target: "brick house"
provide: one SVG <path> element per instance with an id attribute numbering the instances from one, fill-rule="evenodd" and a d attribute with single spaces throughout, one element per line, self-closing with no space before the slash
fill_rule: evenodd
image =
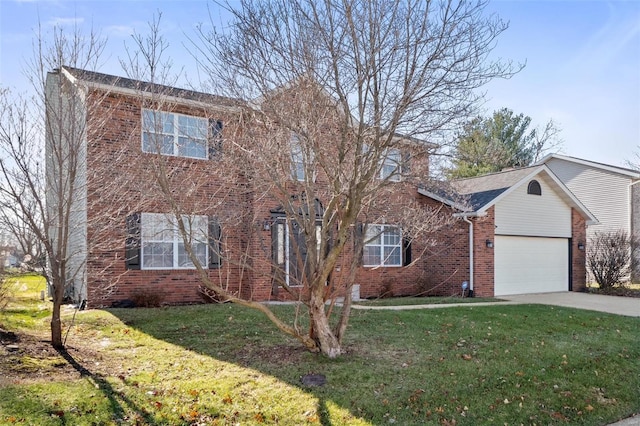
<path id="1" fill-rule="evenodd" d="M 114 76 L 64 67 L 48 74 L 48 92 L 81 99 L 84 104 L 79 115 L 86 128 L 80 134 L 83 143 L 71 218 L 69 269 L 73 269 L 70 299 L 87 300 L 90 307 L 108 306 L 144 294 L 155 294 L 168 304 L 202 302 L 199 288 L 201 281 L 178 231 L 182 224 L 192 240 L 191 248 L 210 279 L 243 298 L 260 301 L 292 298 L 277 285 L 276 276 L 295 289 L 304 266 L 299 263 L 308 250 L 300 240 L 300 231 L 284 217 L 281 201 L 263 196 L 264 181 L 245 168 L 243 138 L 252 131 L 250 121 L 242 115 L 242 101 L 197 92 L 160 86 Z M 354 282 L 361 298 L 388 295 L 460 295 L 461 282 L 468 281 L 477 296 L 490 296 L 515 292 L 577 290 L 584 287 L 584 243 L 585 223 L 595 219 L 545 166 L 507 174 L 512 177 L 495 188 L 486 183 L 496 178 L 455 183 L 456 195 L 451 197 L 427 191 L 413 182 L 393 178 L 395 172 L 409 166 L 407 153 L 425 146 L 408 139 L 387 154 L 379 169 L 380 177 L 389 180 L 383 205 L 366 227 L 359 223 L 352 231 L 353 239 L 365 244 L 349 244 L 331 277 L 338 287 L 349 279 L 346 270 L 354 256 L 359 260 Z M 566 286 L 559 285 L 560 275 L 551 277 L 555 286 L 534 288 L 518 281 L 516 287 L 502 284 L 518 276 L 504 271 L 503 265 L 515 262 L 503 257 L 514 250 L 502 247 L 522 247 L 521 258 L 531 250 L 545 252 L 555 239 L 563 242 L 566 263 L 554 267 L 564 268 Z M 509 201 L 518 197 L 518 191 L 535 180 L 543 192 L 537 198 L 551 215 L 536 221 L 531 234 L 527 229 L 501 228 Z M 445 225 L 421 238 L 412 238 L 403 231 L 401 206 L 411 203 L 439 212 Z M 285 147 L 288 162 L 283 170 L 267 171 L 283 174 L 291 181 L 283 186 L 299 201 L 304 198 L 296 183 L 305 178 L 294 135 Z M 181 225 L 171 215 L 171 202 L 159 195 L 151 177 L 166 176 L 165 189 L 185 209 Z M 415 156 L 409 167 L 428 177 L 428 158 Z M 534 194 L 513 212 L 526 219 Z M 321 194 L 305 207 L 312 206 L 320 218 L 324 200 Z M 528 243 L 526 237 L 544 238 L 541 247 Z M 526 275 L 533 271 L 521 260 L 515 259 Z M 64 140 L 48 135 L 47 146 Z M 153 161 L 160 156 L 164 161 L 161 166 Z M 486 251 L 490 240 L 495 249 Z M 160 87 L 163 96 L 153 96 Z M 61 108 L 62 102 L 48 108 Z M 322 183 L 322 175 L 313 177 Z"/>

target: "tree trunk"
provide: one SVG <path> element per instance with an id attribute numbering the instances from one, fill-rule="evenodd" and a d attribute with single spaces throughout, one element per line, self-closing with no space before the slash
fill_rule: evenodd
<path id="1" fill-rule="evenodd" d="M 324 309 L 324 299 L 312 292 L 310 304 L 310 320 L 315 338 L 321 353 L 329 358 L 334 359 L 341 355 L 341 347 L 340 343 L 332 331 L 329 322 L 329 320 Z"/>
<path id="2" fill-rule="evenodd" d="M 61 349 L 64 347 L 62 339 L 62 327 L 60 313 L 61 303 L 58 302 L 55 293 L 54 296 L 54 300 L 52 316 L 51 323 L 51 338 L 52 346 L 57 349 Z"/>
<path id="3" fill-rule="evenodd" d="M 54 271 L 53 276 L 49 278 L 53 288 L 53 302 L 51 323 L 51 342 L 53 347 L 57 349 L 61 349 L 65 347 L 62 340 L 61 307 L 63 302 L 65 289 L 63 283 L 65 279 L 63 273 L 62 276 Z"/>

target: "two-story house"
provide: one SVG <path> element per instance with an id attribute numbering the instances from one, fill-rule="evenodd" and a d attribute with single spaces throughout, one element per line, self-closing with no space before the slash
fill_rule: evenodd
<path id="1" fill-rule="evenodd" d="M 300 286 L 306 256 L 316 248 L 306 247 L 295 224 L 288 222 L 283 209 L 284 203 L 299 203 L 302 213 L 322 216 L 324 198 L 321 190 L 310 199 L 296 188 L 298 183 L 310 178 L 322 183 L 326 176 L 305 170 L 305 154 L 291 134 L 259 149 L 284 158 L 259 171 L 251 164 L 252 118 L 243 114 L 244 101 L 158 85 L 109 75 L 64 67 L 48 74 L 48 91 L 68 100 L 49 104 L 47 114 L 60 114 L 73 100 L 83 103 L 73 114 L 83 124 L 74 136 L 80 139 L 69 238 L 70 299 L 87 300 L 90 307 L 107 306 L 145 294 L 155 294 L 168 304 L 201 302 L 200 279 L 189 254 L 196 256 L 209 278 L 223 288 L 246 299 L 262 301 L 292 298 L 292 292 L 281 291 L 284 283 L 290 290 Z M 363 215 L 351 231 L 353 243 L 348 245 L 331 276 L 338 285 L 352 279 L 361 297 L 392 295 L 460 295 L 463 281 L 480 296 L 530 292 L 578 290 L 584 287 L 584 255 L 585 223 L 596 219 L 545 166 L 514 174 L 455 184 L 456 197 L 425 190 L 414 182 L 399 178 L 401 168 L 417 170 L 428 181 L 428 157 L 409 154 L 414 150 L 425 150 L 424 144 L 407 138 L 395 148 L 387 151 L 377 173 L 389 182 L 370 215 Z M 409 234 L 403 206 L 417 205 L 436 213 L 419 225 L 433 230 L 414 238 Z M 66 143 L 65 139 L 49 133 L 46 147 Z M 352 278 L 345 271 L 355 255 L 358 267 Z M 273 185 L 289 198 L 269 197 Z M 550 271 L 524 281 L 520 278 L 539 270 Z M 192 244 L 185 246 L 181 232 L 187 232 Z M 56 181 L 56 169 L 52 167 L 47 179 Z M 322 149 L 331 150 L 331 139 L 328 135 Z M 549 269 L 544 262 L 563 257 Z M 183 221 L 174 219 L 177 205 Z M 279 181 L 264 176 L 287 177 Z M 548 278 L 552 285 L 538 284 Z"/>
<path id="2" fill-rule="evenodd" d="M 559 154 L 552 154 L 540 160 L 540 164 L 546 164 L 559 178 L 587 207 L 597 217 L 599 224 L 587 228 L 587 240 L 592 239 L 599 232 L 610 232 L 623 231 L 628 235 L 640 238 L 640 171 Z M 640 250 L 636 250 L 635 256 L 632 260 L 632 279 L 636 281 L 640 280 Z"/>

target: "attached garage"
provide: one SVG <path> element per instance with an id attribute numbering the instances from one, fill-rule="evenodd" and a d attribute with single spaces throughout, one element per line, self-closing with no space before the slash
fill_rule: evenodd
<path id="1" fill-rule="evenodd" d="M 553 187 L 551 179 L 542 173 L 531 178 L 524 184 L 511 188 L 495 201 L 494 270 L 494 292 L 495 296 L 518 294 L 568 291 L 570 276 L 569 270 L 570 260 L 569 242 L 572 234 L 571 208 Z"/>
<path id="2" fill-rule="evenodd" d="M 420 189 L 419 193 L 447 205 L 457 212 L 455 216 L 463 219 L 468 230 L 468 244 L 459 251 L 468 257 L 468 275 L 455 277 L 467 282 L 474 295 L 481 297 L 550 292 L 578 291 L 586 289 L 585 247 L 586 243 L 586 226 L 598 223 L 596 218 L 584 206 L 545 165 L 505 171 L 482 176 L 452 181 L 453 194 L 444 192 L 438 193 Z M 461 258 L 449 263 L 458 267 L 464 264 Z M 443 280 L 450 279 L 444 273 Z"/>
<path id="3" fill-rule="evenodd" d="M 569 291 L 569 239 L 513 236 L 496 236 L 494 245 L 495 261 L 494 291 L 496 296 L 530 293 Z"/>

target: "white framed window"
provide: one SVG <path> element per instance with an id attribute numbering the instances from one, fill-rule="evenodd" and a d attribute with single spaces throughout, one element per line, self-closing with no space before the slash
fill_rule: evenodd
<path id="1" fill-rule="evenodd" d="M 397 182 L 401 180 L 402 164 L 402 155 L 399 149 L 391 148 L 386 151 L 381 163 L 379 179 L 383 180 L 387 179 L 390 181 Z"/>
<path id="2" fill-rule="evenodd" d="M 208 120 L 205 118 L 153 110 L 143 109 L 142 114 L 142 148 L 143 152 L 155 153 L 159 152 L 159 154 L 202 159 L 208 159 Z"/>
<path id="3" fill-rule="evenodd" d="M 303 149 L 302 141 L 298 135 L 292 134 L 290 139 L 291 161 L 291 168 L 292 178 L 303 183 L 306 177 L 306 173 L 313 170 L 314 159 L 315 157 L 313 151 Z M 315 180 L 315 173 L 312 171 L 312 179 Z"/>
<path id="4" fill-rule="evenodd" d="M 291 159 L 292 175 L 295 180 L 300 181 L 305 181 L 305 165 L 303 152 L 300 140 L 298 136 L 294 134 L 291 137 L 290 143 L 291 149 Z"/>
<path id="5" fill-rule="evenodd" d="M 402 266 L 402 234 L 401 229 L 396 226 L 371 224 L 367 226 L 364 243 L 363 252 L 363 266 L 370 267 L 382 266 L 391 267 Z"/>
<path id="6" fill-rule="evenodd" d="M 188 255 L 174 216 L 160 213 L 141 213 L 141 249 L 142 269 L 193 269 L 194 266 Z M 191 238 L 191 245 L 200 264 L 206 268 L 208 256 L 208 216 L 189 216 L 185 215 L 182 219 L 186 230 Z"/>

